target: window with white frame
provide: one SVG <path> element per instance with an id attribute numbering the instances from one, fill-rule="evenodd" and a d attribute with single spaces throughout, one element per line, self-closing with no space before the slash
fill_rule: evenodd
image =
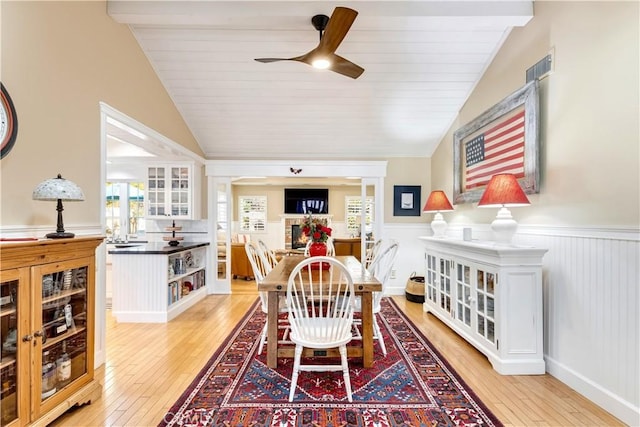
<path id="1" fill-rule="evenodd" d="M 346 196 L 345 199 L 346 213 L 345 217 L 347 230 L 351 235 L 361 235 L 360 228 L 362 209 L 362 200 L 360 196 Z M 374 197 L 366 197 L 365 202 L 365 232 L 370 233 L 374 218 L 373 219 L 374 211 Z"/>
<path id="2" fill-rule="evenodd" d="M 125 240 L 131 235 L 135 235 L 141 238 L 145 233 L 145 221 L 144 196 L 145 184 L 142 182 L 106 182 L 106 213 L 105 217 L 106 221 L 106 233 L 108 238 L 116 240 L 118 239 Z"/>
<path id="3" fill-rule="evenodd" d="M 240 232 L 266 232 L 267 196 L 239 196 L 239 212 Z"/>

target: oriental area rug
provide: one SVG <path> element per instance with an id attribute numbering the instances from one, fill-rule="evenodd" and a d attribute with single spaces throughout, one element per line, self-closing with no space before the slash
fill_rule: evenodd
<path id="1" fill-rule="evenodd" d="M 353 396 L 352 404 L 347 401 L 341 372 L 301 372 L 294 401 L 288 402 L 289 389 L 293 360 L 285 358 L 278 359 L 278 368 L 274 370 L 266 366 L 266 348 L 261 355 L 257 354 L 260 336 L 266 317 L 256 302 L 188 388 L 166 414 L 159 426 L 339 427 L 434 426 L 498 426 L 502 425 L 477 397 L 424 336 L 390 298 L 384 298 L 378 320 L 388 352 L 385 358 L 376 342 L 373 368 L 364 369 L 358 359 L 349 359 Z"/>

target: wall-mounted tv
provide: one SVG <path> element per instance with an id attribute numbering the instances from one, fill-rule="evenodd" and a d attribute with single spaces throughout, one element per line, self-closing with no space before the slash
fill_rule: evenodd
<path id="1" fill-rule="evenodd" d="M 285 214 L 328 214 L 328 195 L 329 189 L 294 188 L 284 188 L 284 210 Z"/>

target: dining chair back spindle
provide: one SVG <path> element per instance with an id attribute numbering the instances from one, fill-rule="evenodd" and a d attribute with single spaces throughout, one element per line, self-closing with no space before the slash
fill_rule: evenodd
<path id="1" fill-rule="evenodd" d="M 322 256 L 305 258 L 292 271 L 289 277 L 287 288 L 287 303 L 290 329 L 290 339 L 295 345 L 294 363 L 289 398 L 289 402 L 293 401 L 300 371 L 342 371 L 348 401 L 352 403 L 352 395 L 346 345 L 352 340 L 352 332 L 354 305 L 354 290 L 353 279 L 345 265 L 335 258 Z M 301 364 L 301 358 L 304 348 L 323 350 L 334 348 L 339 348 L 341 364 Z M 322 268 L 325 263 L 330 265 L 328 269 Z"/>

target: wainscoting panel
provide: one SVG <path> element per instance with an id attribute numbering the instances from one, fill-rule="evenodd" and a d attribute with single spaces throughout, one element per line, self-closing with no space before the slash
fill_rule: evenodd
<path id="1" fill-rule="evenodd" d="M 640 240 L 638 230 L 549 228 L 521 225 L 515 240 L 519 244 L 549 248 L 543 260 L 544 318 L 545 355 L 547 371 L 630 425 L 637 425 L 640 421 L 640 291 Z"/>

